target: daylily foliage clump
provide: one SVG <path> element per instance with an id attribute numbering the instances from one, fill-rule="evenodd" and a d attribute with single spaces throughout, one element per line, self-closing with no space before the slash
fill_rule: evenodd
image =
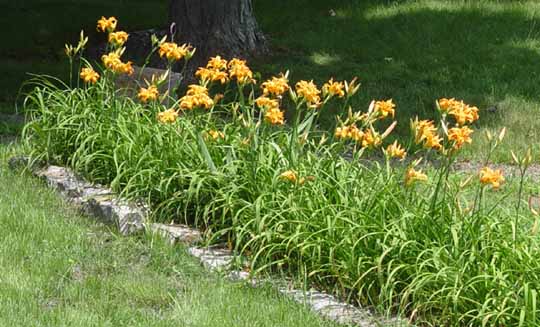
<path id="1" fill-rule="evenodd" d="M 292 82 L 288 72 L 261 80 L 244 59 L 213 57 L 195 72 L 196 82 L 179 89 L 169 81 L 171 70 L 176 63 L 189 61 L 196 51 L 190 44 L 177 44 L 172 40 L 152 38 L 153 50 L 169 67 L 163 75 L 140 84 L 132 98 L 114 85 L 119 74 L 135 74 L 134 63 L 122 60 L 129 34 L 117 30 L 118 20 L 102 17 L 96 29 L 108 35 L 109 47 L 100 62 L 92 63 L 80 56 L 87 40 L 82 33 L 79 45 L 65 47 L 71 64 L 82 62 L 78 83 L 56 85 L 42 77 L 26 100 L 30 121 L 24 130 L 34 158 L 69 165 L 94 181 L 107 184 L 127 197 L 146 200 L 152 207 L 154 220 L 192 224 L 203 230 L 208 242 L 224 242 L 252 263 L 248 270 L 256 273 L 280 271 L 317 286 L 328 288 L 355 303 L 374 306 L 386 312 L 400 315 L 419 325 L 536 325 L 540 320 L 536 299 L 540 261 L 535 259 L 540 247 L 529 214 L 495 209 L 504 185 L 503 171 L 490 168 L 489 156 L 503 139 L 504 130 L 496 137 L 487 135 L 490 144 L 482 170 L 465 176 L 452 174 L 452 166 L 462 148 L 473 142 L 480 109 L 457 99 L 442 98 L 434 102 L 435 120 L 416 118 L 411 121 L 410 140 L 394 136 L 400 104 L 392 99 L 376 99 L 359 109 L 349 104 L 360 88 L 359 80 L 343 81 L 332 78 L 320 84 L 308 79 Z M 327 109 L 339 113 L 334 131 L 323 130 L 318 124 L 319 114 Z M 518 159 L 524 172 L 530 163 L 529 157 Z M 434 169 L 426 157 L 438 159 Z"/>

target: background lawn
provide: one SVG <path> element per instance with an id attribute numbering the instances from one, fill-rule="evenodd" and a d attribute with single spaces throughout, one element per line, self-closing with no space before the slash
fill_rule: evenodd
<path id="1" fill-rule="evenodd" d="M 399 134 L 406 135 L 410 116 L 434 117 L 434 99 L 442 97 L 457 97 L 482 109 L 479 128 L 496 130 L 503 126 L 509 127 L 508 139 L 495 156 L 495 161 L 510 161 L 509 149 L 540 148 L 540 121 L 537 117 L 540 110 L 540 87 L 538 82 L 540 71 L 540 3 L 535 1 L 441 0 L 394 1 L 326 0 L 265 1 L 254 0 L 257 17 L 272 45 L 272 55 L 252 64 L 264 77 L 289 69 L 293 80 L 310 78 L 321 84 L 329 77 L 348 79 L 358 75 L 363 86 L 354 104 L 357 109 L 366 109 L 371 99 L 392 98 L 398 105 L 400 121 Z M 95 21 L 102 15 L 115 15 L 120 19 L 121 27 L 129 31 L 166 25 L 167 1 L 113 1 L 28 0 L 0 3 L 0 10 L 11 13 L 0 18 L 1 25 L 0 36 L 9 41 L 0 50 L 0 68 L 4 73 L 0 78 L 0 112 L 11 112 L 20 85 L 27 77 L 26 72 L 43 73 L 65 76 L 67 66 L 63 54 L 64 42 L 75 42 L 81 29 L 85 30 L 93 41 L 104 37 L 95 32 Z M 474 146 L 464 153 L 464 158 L 475 158 L 476 151 L 485 146 L 481 138 L 476 137 Z M 324 116 L 324 126 L 331 128 L 336 112 L 329 110 Z"/>

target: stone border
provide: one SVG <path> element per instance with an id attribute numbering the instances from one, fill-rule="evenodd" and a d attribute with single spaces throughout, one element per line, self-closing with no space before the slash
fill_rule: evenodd
<path id="1" fill-rule="evenodd" d="M 228 278 L 234 280 L 243 280 L 255 286 L 264 281 L 252 279 L 249 272 L 230 269 L 235 258 L 232 252 L 228 249 L 220 247 L 211 247 L 203 248 L 195 246 L 202 241 L 202 236 L 200 231 L 185 225 L 170 225 L 146 222 L 149 210 L 146 206 L 127 201 L 114 194 L 110 189 L 103 186 L 89 183 L 67 168 L 52 165 L 39 169 L 32 169 L 33 174 L 43 179 L 52 188 L 56 190 L 68 201 L 80 207 L 85 214 L 97 217 L 109 223 L 115 224 L 122 235 L 129 235 L 137 232 L 146 231 L 160 235 L 166 238 L 171 244 L 182 243 L 188 245 L 188 252 L 199 260 L 205 268 L 215 271 L 228 271 Z M 304 291 L 288 287 L 278 287 L 278 291 L 282 294 L 301 304 L 306 305 L 313 311 L 330 320 L 343 324 L 365 327 L 386 326 L 407 326 L 407 322 L 397 319 L 388 319 L 378 316 L 367 310 L 340 301 L 335 297 L 329 294 L 315 290 Z M 9 160 L 10 169 L 19 169 L 28 166 L 29 159 L 20 157 L 14 157 Z"/>

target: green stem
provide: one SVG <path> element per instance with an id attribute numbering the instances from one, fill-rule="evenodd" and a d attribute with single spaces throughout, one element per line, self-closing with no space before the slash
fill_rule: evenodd
<path id="1" fill-rule="evenodd" d="M 520 167 L 520 183 L 518 193 L 518 200 L 516 206 L 516 213 L 514 219 L 513 236 L 514 248 L 516 247 L 517 243 L 517 229 L 519 218 L 520 207 L 522 198 L 524 179 L 527 167 Z"/>
<path id="2" fill-rule="evenodd" d="M 519 214 L 522 197 L 523 190 L 524 180 L 526 169 L 527 168 L 520 167 L 520 181 L 518 193 L 518 200 L 516 206 L 516 215 Z"/>
<path id="3" fill-rule="evenodd" d="M 69 75 L 70 81 L 70 88 L 74 87 L 73 86 L 73 60 L 71 56 L 69 57 L 70 67 L 70 71 Z"/>
<path id="4" fill-rule="evenodd" d="M 449 175 L 450 170 L 450 166 L 451 166 L 454 160 L 453 156 L 450 156 L 446 158 L 446 163 L 440 172 L 437 183 L 435 191 L 431 200 L 430 209 L 431 214 L 433 215 L 435 211 L 436 205 L 441 187 L 442 187 L 443 183 L 446 183 L 447 180 Z"/>
<path id="5" fill-rule="evenodd" d="M 293 166 L 295 166 L 297 162 L 297 158 L 298 132 L 298 127 L 300 115 L 300 108 L 304 101 L 300 101 L 297 105 L 295 109 L 293 121 L 293 131 L 290 142 L 290 151 L 291 159 Z"/>

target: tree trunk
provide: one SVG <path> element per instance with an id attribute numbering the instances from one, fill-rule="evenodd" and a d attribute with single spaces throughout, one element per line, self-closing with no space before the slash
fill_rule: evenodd
<path id="1" fill-rule="evenodd" d="M 191 43 L 197 50 L 191 66 L 201 66 L 207 61 L 209 57 L 219 55 L 227 59 L 234 57 L 247 58 L 267 52 L 266 40 L 260 31 L 253 13 L 251 0 L 170 0 L 169 15 L 169 22 L 175 24 L 175 43 Z"/>

